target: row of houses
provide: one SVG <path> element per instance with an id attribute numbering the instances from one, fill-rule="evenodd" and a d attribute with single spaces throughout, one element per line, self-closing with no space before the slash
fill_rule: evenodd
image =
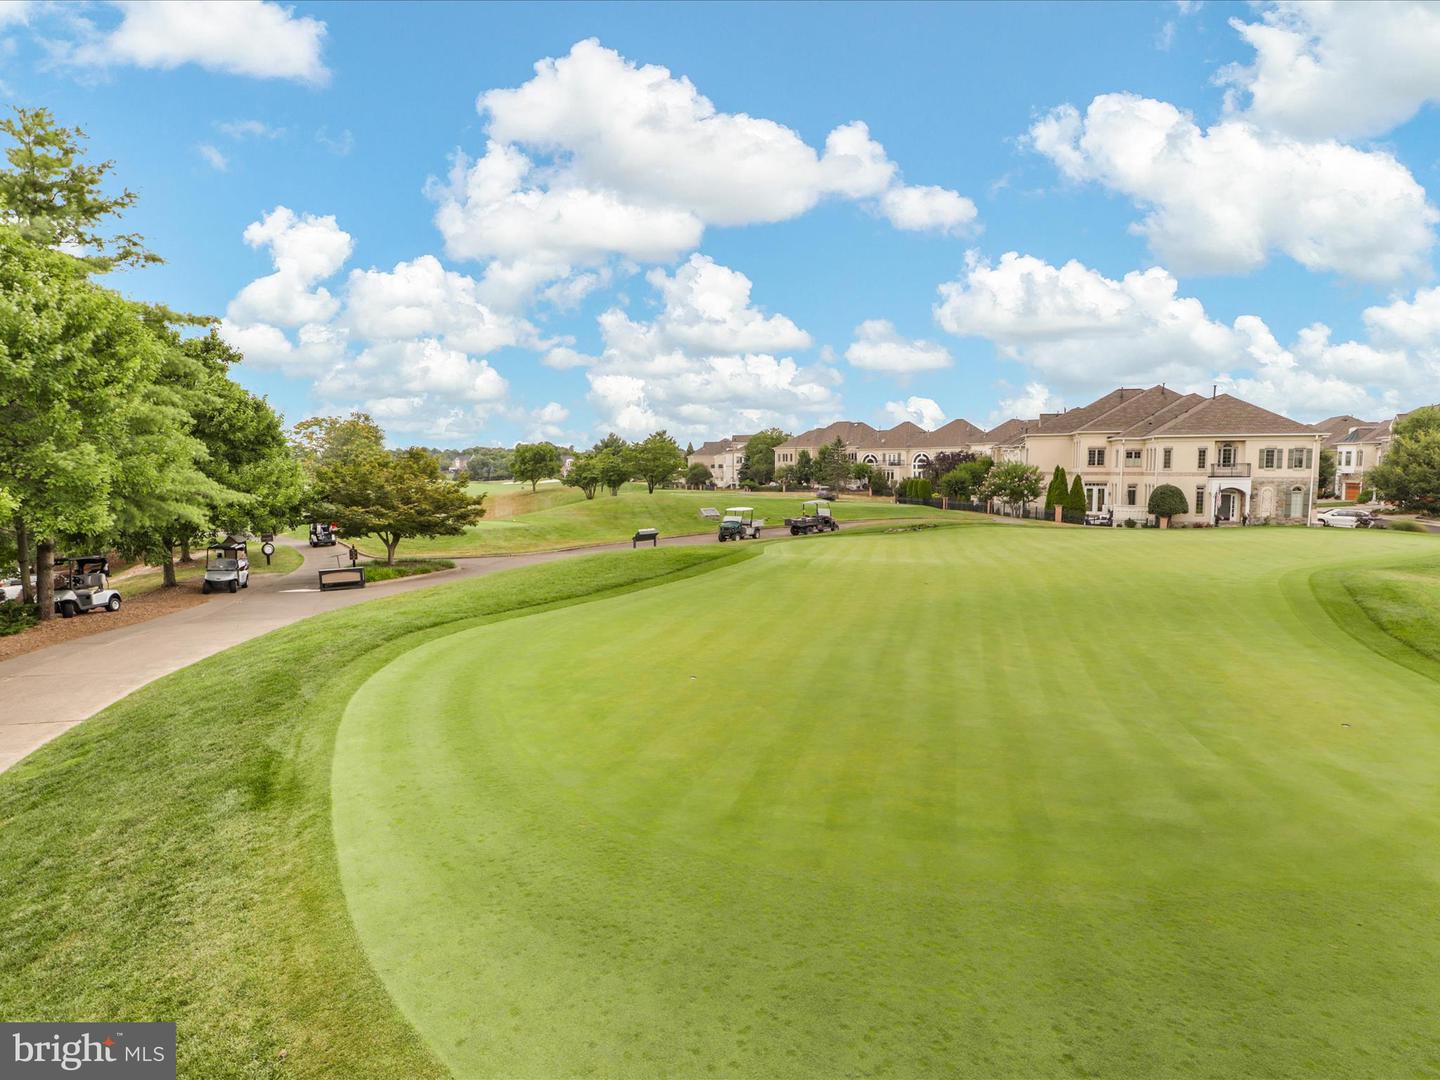
<path id="1" fill-rule="evenodd" d="M 1227 394 L 1183 394 L 1161 385 L 1148 388 L 1119 388 L 1082 407 L 1026 419 L 1014 418 L 986 431 L 962 418 L 928 432 L 909 422 L 881 430 L 861 422 L 841 421 L 797 435 L 775 449 L 775 467 L 794 466 L 803 450 L 813 457 L 820 447 L 841 440 L 848 459 L 881 468 L 893 481 L 923 473 L 937 453 L 967 451 L 1034 465 L 1047 475 L 1062 465 L 1069 476 L 1081 475 L 1089 510 L 1113 515 L 1116 521 L 1144 517 L 1151 492 L 1160 484 L 1172 484 L 1186 493 L 1190 522 L 1309 521 L 1315 503 L 1320 450 L 1334 445 L 1340 458 L 1342 495 L 1353 496 L 1364 470 L 1380 459 L 1394 423 L 1370 424 L 1352 417 L 1336 417 L 1316 425 L 1304 424 Z M 721 487 L 737 485 L 747 436 L 737 435 L 701 446 L 689 459 L 705 463 Z"/>

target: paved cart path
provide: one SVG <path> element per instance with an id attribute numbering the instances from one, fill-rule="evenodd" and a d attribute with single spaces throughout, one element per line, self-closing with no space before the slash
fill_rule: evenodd
<path id="1" fill-rule="evenodd" d="M 343 547 L 311 549 L 305 542 L 282 541 L 294 544 L 304 556 L 303 566 L 287 575 L 253 575 L 249 588 L 233 595 L 222 593 L 205 603 L 138 624 L 69 641 L 0 662 L 0 772 L 10 767 L 35 749 L 118 700 L 154 680 L 242 642 L 316 614 L 417 589 L 453 583 L 520 566 L 631 548 L 629 541 L 550 552 L 455 559 L 456 569 L 370 585 L 363 589 L 321 592 L 315 587 L 317 569 L 336 565 L 336 555 Z M 716 543 L 713 532 L 660 539 L 663 547 Z M 789 536 L 782 527 L 763 530 L 766 538 Z M 103 620 L 104 612 L 79 617 Z M 846 522 L 852 526 L 872 522 Z"/>

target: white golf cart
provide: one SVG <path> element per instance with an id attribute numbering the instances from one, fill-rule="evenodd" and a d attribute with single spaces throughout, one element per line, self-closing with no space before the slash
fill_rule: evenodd
<path id="1" fill-rule="evenodd" d="M 202 593 L 224 590 L 234 593 L 239 589 L 248 588 L 250 572 L 245 541 L 229 538 L 207 548 L 205 573 L 202 583 Z"/>
<path id="2" fill-rule="evenodd" d="M 122 604 L 120 593 L 108 585 L 108 559 L 103 556 L 89 556 L 59 561 L 55 581 L 54 610 L 64 618 L 100 610 L 117 612 Z"/>
<path id="3" fill-rule="evenodd" d="M 753 517 L 753 507 L 731 507 L 726 509 L 718 530 L 718 538 L 722 543 L 729 540 L 758 539 L 764 524 L 763 519 L 756 521 Z"/>

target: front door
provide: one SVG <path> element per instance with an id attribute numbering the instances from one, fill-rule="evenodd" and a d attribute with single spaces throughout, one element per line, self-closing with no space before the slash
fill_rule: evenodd
<path id="1" fill-rule="evenodd" d="M 1220 521 L 1229 521 L 1235 519 L 1236 495 L 1229 491 L 1220 493 L 1218 505 L 1218 516 Z"/>
<path id="2" fill-rule="evenodd" d="M 1087 509 L 1090 512 L 1098 513 L 1103 511 L 1105 504 L 1106 487 L 1098 486 L 1086 486 L 1085 491 L 1086 495 Z"/>

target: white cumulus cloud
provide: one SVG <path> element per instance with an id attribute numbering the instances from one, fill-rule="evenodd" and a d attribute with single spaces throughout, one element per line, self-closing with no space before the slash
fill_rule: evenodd
<path id="1" fill-rule="evenodd" d="M 330 77 L 322 56 L 327 24 L 310 16 L 296 16 L 292 8 L 261 0 L 168 0 L 162 4 L 143 0 L 116 0 L 122 19 L 116 27 L 102 32 L 92 26 L 87 36 L 61 50 L 61 59 L 78 66 L 103 68 L 118 65 L 167 70 L 191 63 L 211 71 L 252 77 L 290 79 L 312 84 L 324 84 Z"/>
<path id="2" fill-rule="evenodd" d="M 873 319 L 862 322 L 855 330 L 855 339 L 843 355 L 853 367 L 900 375 L 943 369 L 950 366 L 953 361 L 947 349 L 941 345 L 923 340 L 912 340 L 901 335 L 889 320 Z"/>
<path id="3" fill-rule="evenodd" d="M 937 402 L 930 398 L 911 396 L 902 401 L 889 401 L 884 404 L 884 411 L 892 425 L 907 421 L 911 422 L 928 431 L 936 429 L 946 421 L 946 414 Z"/>
<path id="4" fill-rule="evenodd" d="M 1425 0 L 1376 3 L 1287 2 L 1265 6 L 1258 21 L 1230 20 L 1230 24 L 1256 52 L 1252 64 L 1227 67 L 1220 79 L 1232 88 L 1231 107 L 1245 106 L 1245 114 L 1260 126 L 1304 138 L 1350 138 L 1380 135 L 1412 118 L 1424 105 L 1440 101 L 1440 5 Z"/>
<path id="5" fill-rule="evenodd" d="M 1030 143 L 1072 180 L 1095 182 L 1132 198 L 1146 213 L 1134 227 L 1161 260 L 1183 272 L 1245 272 L 1260 267 L 1277 250 L 1312 270 L 1332 270 L 1357 279 L 1385 281 L 1427 270 L 1437 213 L 1410 172 L 1388 152 L 1364 151 L 1332 141 L 1308 142 L 1266 132 L 1241 119 L 1229 119 L 1204 130 L 1172 104 L 1127 94 L 1106 94 L 1094 99 L 1083 116 L 1071 105 L 1060 106 L 1031 126 Z"/>

